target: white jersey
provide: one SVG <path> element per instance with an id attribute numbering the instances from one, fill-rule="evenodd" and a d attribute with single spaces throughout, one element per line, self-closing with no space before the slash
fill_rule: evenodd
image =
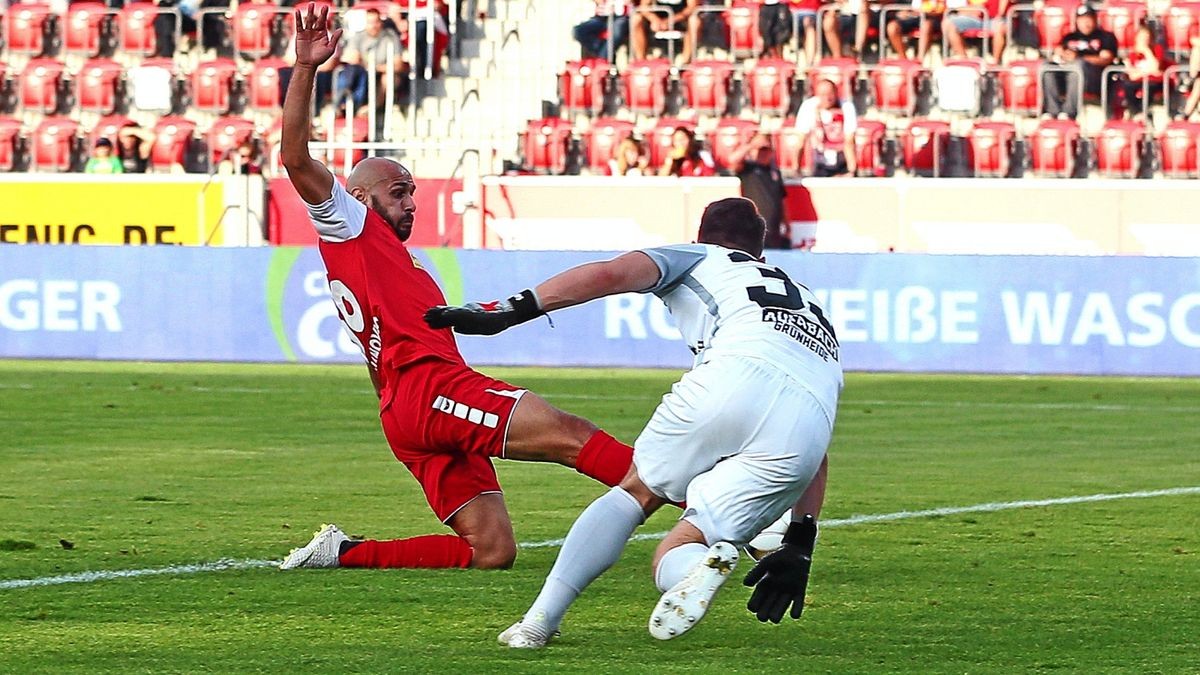
<path id="1" fill-rule="evenodd" d="M 648 290 L 662 299 L 675 319 L 685 341 L 695 355 L 695 366 L 722 356 L 740 356 L 763 360 L 791 377 L 816 398 L 832 424 L 843 379 L 836 334 L 809 289 L 792 281 L 781 269 L 758 260 L 744 252 L 706 243 L 660 247 L 642 250 L 658 265 L 661 275 L 658 285 Z"/>

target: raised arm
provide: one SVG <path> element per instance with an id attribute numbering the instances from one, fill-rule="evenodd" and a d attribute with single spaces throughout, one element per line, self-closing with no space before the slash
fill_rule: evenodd
<path id="1" fill-rule="evenodd" d="M 281 157 L 290 179 L 301 198 L 309 204 L 320 204 L 331 198 L 334 177 L 322 163 L 312 158 L 308 150 L 314 82 L 317 69 L 333 55 L 342 33 L 339 29 L 330 34 L 328 30 L 328 6 L 322 6 L 319 13 L 314 13 L 314 5 L 309 4 L 306 13 L 296 10 L 295 63 L 283 106 L 283 125 L 281 147 Z"/>

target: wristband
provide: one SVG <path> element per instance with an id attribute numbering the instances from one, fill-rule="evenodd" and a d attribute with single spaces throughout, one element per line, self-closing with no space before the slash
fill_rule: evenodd
<path id="1" fill-rule="evenodd" d="M 511 297 L 507 300 L 512 308 L 512 325 L 523 323 L 545 314 L 541 307 L 535 292 L 531 289 L 526 289 Z"/>
<path id="2" fill-rule="evenodd" d="M 806 514 L 802 520 L 790 523 L 782 540 L 783 545 L 790 545 L 798 547 L 802 553 L 811 556 L 813 552 L 817 535 L 817 527 L 814 517 L 810 514 Z"/>

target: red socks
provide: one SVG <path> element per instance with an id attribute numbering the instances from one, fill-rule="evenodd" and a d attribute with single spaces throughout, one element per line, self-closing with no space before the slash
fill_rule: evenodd
<path id="1" fill-rule="evenodd" d="M 633 448 L 618 441 L 604 431 L 597 430 L 588 440 L 579 452 L 576 461 L 576 470 L 580 473 L 595 479 L 610 487 L 618 485 L 628 472 L 632 462 Z"/>
<path id="2" fill-rule="evenodd" d="M 343 567 L 381 568 L 469 568 L 473 556 L 473 549 L 464 538 L 453 535 L 427 535 L 405 539 L 385 541 L 369 540 L 358 543 L 339 556 L 339 564 Z"/>

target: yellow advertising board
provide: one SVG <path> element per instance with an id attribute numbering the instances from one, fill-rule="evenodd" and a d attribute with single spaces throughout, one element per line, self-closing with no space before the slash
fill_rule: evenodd
<path id="1" fill-rule="evenodd" d="M 209 181 L 207 176 L 142 176 L 136 177 L 27 175 L 7 177 L 0 181 L 0 244 L 163 245 L 221 245 L 226 243 L 220 225 L 224 209 L 224 186 L 221 180 Z"/>

